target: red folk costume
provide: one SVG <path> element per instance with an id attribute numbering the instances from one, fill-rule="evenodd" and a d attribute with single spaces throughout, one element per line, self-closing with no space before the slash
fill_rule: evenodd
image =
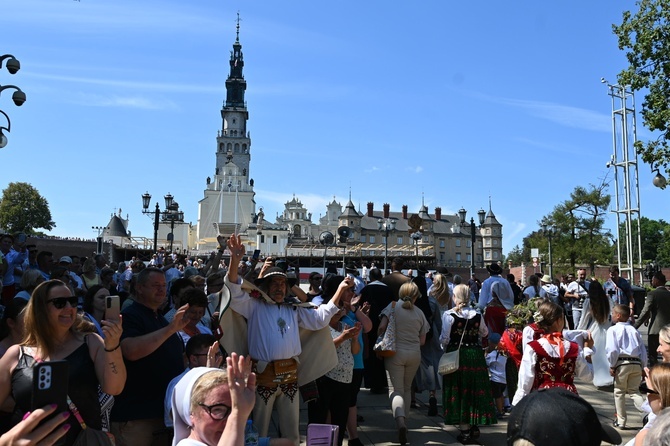
<path id="1" fill-rule="evenodd" d="M 527 345 L 534 350 L 537 355 L 535 382 L 533 386 L 533 390 L 555 387 L 562 387 L 576 394 L 578 393 L 574 385 L 575 369 L 577 357 L 579 353 L 579 346 L 574 342 L 570 342 L 567 352 L 565 350 L 565 344 L 560 333 L 555 333 L 542 336 L 551 344 L 556 345 L 560 348 L 560 356 L 556 358 L 549 355 L 537 340 L 531 342 Z"/>

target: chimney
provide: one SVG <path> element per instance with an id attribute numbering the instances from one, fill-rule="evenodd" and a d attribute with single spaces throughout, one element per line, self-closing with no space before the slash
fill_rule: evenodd
<path id="1" fill-rule="evenodd" d="M 367 216 L 370 217 L 374 217 L 373 212 L 374 207 L 374 203 L 372 202 L 368 202 L 367 205 Z"/>
<path id="2" fill-rule="evenodd" d="M 390 210 L 390 204 L 386 203 L 384 203 L 383 206 L 383 218 L 389 218 Z"/>
<path id="3" fill-rule="evenodd" d="M 436 207 L 435 210 L 435 220 L 440 221 L 441 219 L 441 207 Z"/>
<path id="4" fill-rule="evenodd" d="M 406 220 L 408 218 L 407 215 L 408 206 L 407 205 L 403 205 L 402 208 L 402 218 Z"/>

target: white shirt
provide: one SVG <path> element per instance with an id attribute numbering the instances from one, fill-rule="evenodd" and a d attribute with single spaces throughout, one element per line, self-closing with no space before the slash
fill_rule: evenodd
<path id="1" fill-rule="evenodd" d="M 495 283 L 495 292 L 502 305 L 508 310 L 512 309 L 514 305 L 514 294 L 508 281 L 500 276 L 491 276 L 483 282 L 479 297 L 479 301 L 478 305 L 480 309 L 484 309 L 492 299 L 492 291 Z"/>
<path id="2" fill-rule="evenodd" d="M 489 367 L 490 379 L 491 381 L 499 383 L 506 384 L 506 374 L 505 370 L 506 362 L 507 358 L 503 354 L 496 350 L 494 350 L 486 355 L 486 362 L 488 369 Z"/>
<path id="3" fill-rule="evenodd" d="M 263 300 L 251 297 L 241 289 L 242 279 L 238 278 L 239 283 L 232 283 L 226 275 L 225 282 L 231 291 L 231 308 L 246 318 L 248 322 L 248 332 L 249 354 L 253 359 L 268 362 L 296 357 L 302 352 L 299 335 L 299 328 L 305 328 L 311 330 L 318 330 L 327 326 L 333 315 L 338 311 L 338 307 L 330 302 L 318 307 L 307 308 L 267 303 Z"/>
<path id="4" fill-rule="evenodd" d="M 540 289 L 540 297 L 543 298 L 549 299 L 560 306 L 562 304 L 559 300 L 559 292 L 558 287 L 554 284 L 544 284 Z"/>
<path id="5" fill-rule="evenodd" d="M 442 346 L 449 344 L 452 326 L 455 319 L 454 319 L 453 315 L 470 320 L 478 314 L 474 309 L 465 307 L 459 313 L 453 309 L 446 312 L 442 315 L 442 331 L 439 339 Z M 488 336 L 488 329 L 486 326 L 482 317 L 480 322 L 479 333 L 480 338 Z"/>
<path id="6" fill-rule="evenodd" d="M 647 365 L 647 352 L 640 334 L 629 322 L 618 322 L 607 330 L 606 337 L 606 352 L 608 361 L 611 368 L 615 366 L 618 360 L 619 356 L 626 356 L 639 358 L 643 367 Z"/>
<path id="7" fill-rule="evenodd" d="M 521 399 L 530 393 L 535 379 L 535 367 L 537 363 L 537 353 L 532 348 L 528 348 L 524 351 L 520 367 L 517 391 L 513 399 L 512 406 L 517 405 Z M 576 360 L 575 377 L 583 380 L 590 381 L 593 379 L 593 370 L 592 365 L 587 362 L 585 358 L 584 352 L 580 346 Z M 556 358 L 560 358 L 559 346 L 552 344 L 545 338 L 541 337 L 538 341 L 543 350 L 551 357 Z M 570 341 L 563 339 L 563 345 L 566 353 L 570 347 Z"/>

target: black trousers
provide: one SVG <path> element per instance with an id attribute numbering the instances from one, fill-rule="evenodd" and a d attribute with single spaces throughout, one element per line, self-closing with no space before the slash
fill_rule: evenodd
<path id="1" fill-rule="evenodd" d="M 351 391 L 351 384 L 339 382 L 325 376 L 317 379 L 317 384 L 319 391 L 319 398 L 315 401 L 308 402 L 308 423 L 315 423 L 324 424 L 327 420 L 328 413 L 330 413 L 330 424 L 339 426 L 339 432 L 338 445 L 342 445 L 346 428 L 348 416 Z"/>

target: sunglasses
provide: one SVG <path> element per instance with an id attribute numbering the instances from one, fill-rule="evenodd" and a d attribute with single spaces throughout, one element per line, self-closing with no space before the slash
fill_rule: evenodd
<path id="1" fill-rule="evenodd" d="M 49 299 L 48 298 L 47 303 L 52 303 L 56 309 L 63 309 L 68 302 L 72 308 L 76 308 L 78 304 L 78 296 L 71 296 L 69 297 L 60 297 Z"/>
<path id="2" fill-rule="evenodd" d="M 644 381 L 643 380 L 639 386 L 639 390 L 641 393 L 648 394 L 654 394 L 658 395 L 659 393 L 658 391 L 651 389 L 648 387 L 646 382 Z"/>
<path id="3" fill-rule="evenodd" d="M 198 403 L 199 406 L 204 408 L 208 413 L 211 418 L 216 421 L 220 421 L 228 417 L 231 411 L 231 407 L 227 405 L 223 404 L 207 405 L 203 403 Z"/>

